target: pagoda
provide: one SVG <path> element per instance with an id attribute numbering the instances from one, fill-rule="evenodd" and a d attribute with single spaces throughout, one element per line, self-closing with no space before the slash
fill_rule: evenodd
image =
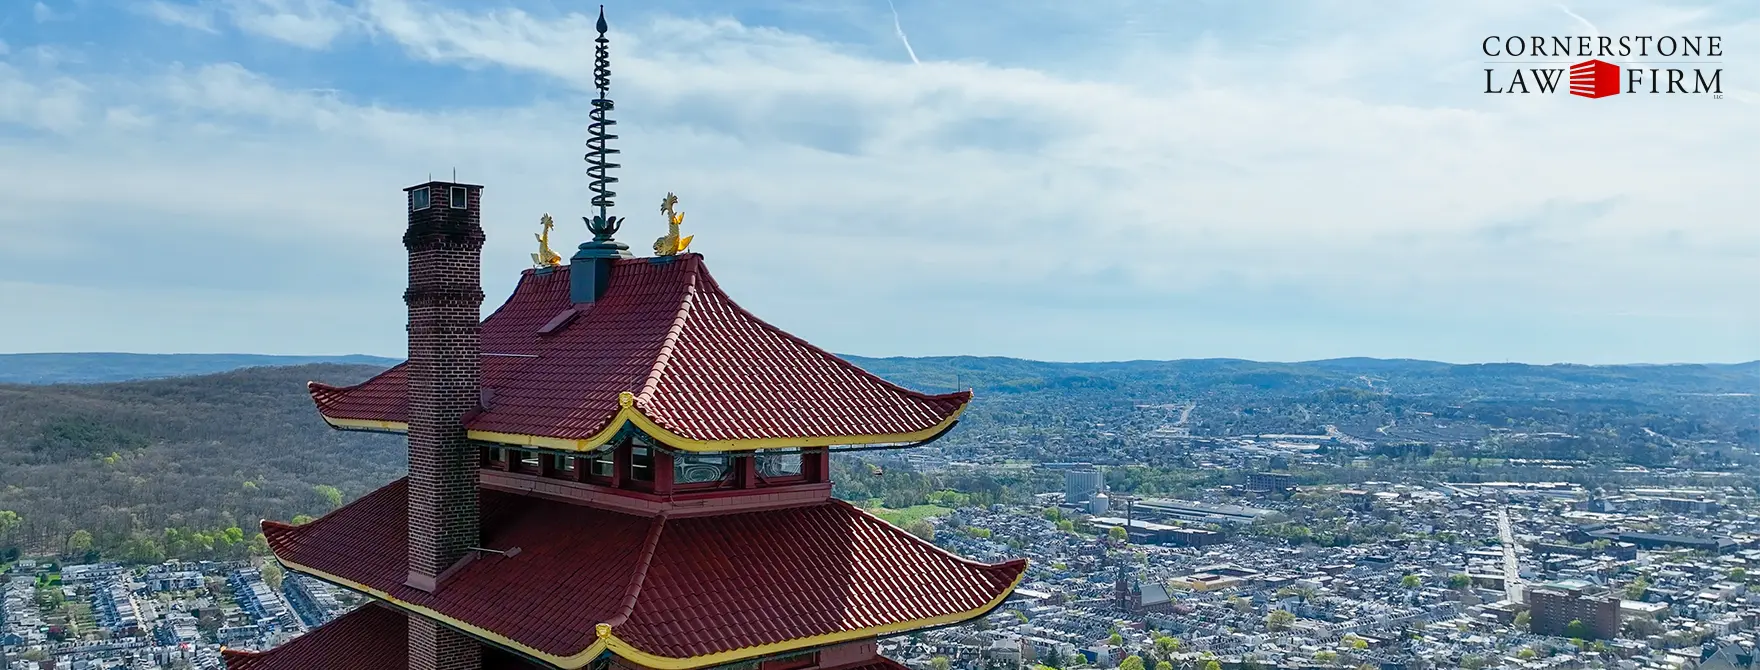
<path id="1" fill-rule="evenodd" d="M 936 440 L 952 429 L 972 396 L 967 392 L 932 395 L 901 388 L 765 322 L 733 302 L 679 232 L 673 196 L 662 207 L 671 228 L 650 257 L 635 257 L 614 237 L 624 220 L 614 215 L 607 29 L 601 7 L 588 159 L 596 213 L 584 219 L 593 235 L 565 264 L 548 248 L 549 216 L 533 268 L 523 272 L 511 296 L 486 319 L 481 317 L 481 185 L 434 181 L 407 188 L 408 360 L 354 387 L 308 384 L 319 414 L 333 428 L 407 435 L 408 475 L 307 524 L 262 523 L 275 557 L 289 570 L 366 595 L 373 601 L 272 650 L 224 652 L 230 670 L 565 668 L 800 670 L 884 670 L 902 667 L 877 652 L 877 639 L 979 618 L 1003 603 L 1025 573 L 1025 560 L 988 565 L 960 558 L 831 496 L 831 453 L 840 449 L 906 448 Z"/>

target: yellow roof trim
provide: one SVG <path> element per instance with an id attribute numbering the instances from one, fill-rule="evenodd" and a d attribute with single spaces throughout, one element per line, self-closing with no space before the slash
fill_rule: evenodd
<path id="1" fill-rule="evenodd" d="M 331 426 L 338 429 L 351 430 L 370 430 L 394 432 L 407 432 L 408 428 L 407 422 L 365 419 L 335 418 L 325 415 L 320 412 L 320 416 Z"/>
<path id="2" fill-rule="evenodd" d="M 765 449 L 823 447 L 848 445 L 921 442 L 945 431 L 957 421 L 968 405 L 963 404 L 945 419 L 931 427 L 909 433 L 832 436 L 788 437 L 726 440 L 702 440 L 681 436 L 659 425 L 625 400 L 630 394 L 620 394 L 621 409 L 599 432 L 585 439 L 570 439 L 491 431 L 469 430 L 468 438 L 481 441 L 566 451 L 587 452 L 595 450 L 609 442 L 625 424 L 632 425 L 663 445 L 686 452 L 750 451 Z"/>
<path id="3" fill-rule="evenodd" d="M 654 670 L 690 670 L 771 655 L 961 622 L 983 615 L 1000 605 L 1012 594 L 1027 572 L 1023 569 L 1002 592 L 980 607 L 965 611 L 855 630 L 830 633 L 684 658 L 667 657 L 646 652 L 618 638 L 608 623 L 596 623 L 595 630 L 598 639 L 582 651 L 566 656 L 545 653 L 501 635 L 442 614 L 432 609 L 399 600 L 384 592 L 332 574 L 295 563 L 277 556 L 277 560 L 290 569 L 356 590 L 401 608 L 444 623 L 481 638 L 521 652 L 565 670 L 574 670 L 584 667 L 606 650 Z"/>
<path id="4" fill-rule="evenodd" d="M 970 404 L 962 404 L 944 420 L 929 428 L 905 433 L 834 436 L 791 437 L 721 440 L 701 440 L 682 436 L 660 426 L 634 406 L 632 393 L 619 393 L 620 409 L 600 431 L 585 439 L 572 439 L 494 431 L 476 430 L 466 431 L 469 439 L 492 443 L 532 447 L 563 451 L 591 452 L 610 442 L 625 424 L 632 425 L 662 444 L 682 451 L 701 452 L 753 451 L 765 449 L 829 447 L 833 446 L 920 442 L 945 431 L 955 423 Z M 329 417 L 320 413 L 326 422 L 337 429 L 407 432 L 409 425 L 405 422 Z"/>

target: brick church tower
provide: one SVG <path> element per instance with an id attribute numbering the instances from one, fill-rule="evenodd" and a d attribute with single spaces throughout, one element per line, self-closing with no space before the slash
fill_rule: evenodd
<path id="1" fill-rule="evenodd" d="M 971 393 L 926 394 L 901 388 L 760 319 L 735 303 L 679 234 L 673 196 L 663 202 L 670 231 L 650 257 L 634 257 L 613 237 L 624 220 L 613 215 L 606 27 L 602 10 L 588 160 L 597 213 L 585 219 L 592 235 L 565 266 L 548 247 L 549 217 L 541 248 L 505 303 L 483 320 L 480 255 L 484 240 L 481 186 L 433 181 L 407 189 L 409 360 L 355 386 L 308 385 L 318 412 L 334 429 L 403 433 L 408 442 L 408 475 L 311 522 L 296 526 L 266 520 L 262 528 L 276 557 L 288 570 L 363 594 L 373 601 L 272 650 L 225 652 L 228 670 L 592 668 L 596 670 L 903 670 L 877 653 L 878 639 L 980 618 L 1002 604 L 1025 574 L 1025 560 L 986 565 L 952 555 L 831 495 L 831 453 L 842 448 L 907 448 L 932 442 L 954 429 Z"/>

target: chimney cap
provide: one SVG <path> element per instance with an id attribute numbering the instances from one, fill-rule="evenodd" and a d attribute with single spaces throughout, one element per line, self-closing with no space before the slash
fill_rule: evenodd
<path id="1" fill-rule="evenodd" d="M 405 188 L 405 192 L 413 191 L 421 188 L 437 186 L 460 186 L 472 189 L 480 190 L 484 188 L 483 185 L 454 182 L 439 180 L 431 180 L 426 182 Z"/>

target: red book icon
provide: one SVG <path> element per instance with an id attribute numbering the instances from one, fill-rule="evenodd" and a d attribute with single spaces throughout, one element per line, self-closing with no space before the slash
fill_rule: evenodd
<path id="1" fill-rule="evenodd" d="M 1590 60 L 1571 66 L 1569 85 L 1571 94 L 1591 98 L 1601 98 L 1620 93 L 1619 76 L 1620 68 L 1614 64 L 1599 60 Z"/>

